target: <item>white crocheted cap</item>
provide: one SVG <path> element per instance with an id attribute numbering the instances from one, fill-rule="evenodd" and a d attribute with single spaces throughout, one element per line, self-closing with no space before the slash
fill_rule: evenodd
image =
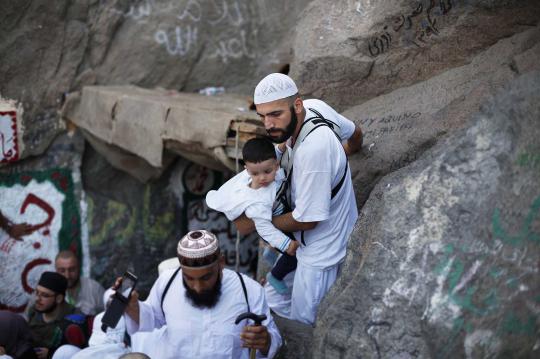
<path id="1" fill-rule="evenodd" d="M 255 105 L 266 103 L 289 97 L 298 93 L 297 87 L 293 80 L 289 76 L 279 73 L 273 73 L 268 75 L 259 82 L 254 91 L 254 101 Z"/>
<path id="2" fill-rule="evenodd" d="M 179 240 L 177 248 L 177 254 L 182 257 L 192 259 L 203 258 L 216 253 L 219 247 L 217 237 L 211 232 L 204 230 L 196 230 L 188 233 Z"/>

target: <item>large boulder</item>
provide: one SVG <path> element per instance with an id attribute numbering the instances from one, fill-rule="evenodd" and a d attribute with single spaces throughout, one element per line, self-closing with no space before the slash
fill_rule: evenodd
<path id="1" fill-rule="evenodd" d="M 458 1 L 454 0 L 388 1 L 373 1 L 369 0 L 336 2 L 321 0 L 314 0 L 307 6 L 297 26 L 294 47 L 294 59 L 291 65 L 291 74 L 306 95 L 324 99 L 341 109 L 356 105 L 382 94 L 428 79 L 448 69 L 467 64 L 472 57 L 501 39 L 535 26 L 540 18 L 540 3 L 535 0 L 482 0 Z"/>
<path id="2" fill-rule="evenodd" d="M 495 91 L 517 76 L 535 68 L 540 70 L 540 25 L 500 41 L 472 58 L 469 64 L 448 70 L 434 77 L 411 86 L 398 89 L 388 94 L 370 100 L 346 110 L 343 114 L 358 124 L 364 131 L 364 151 L 350 159 L 355 190 L 360 206 L 364 203 L 373 187 L 383 176 L 404 166 L 413 161 L 445 135 L 467 125 L 472 115 L 478 111 L 482 103 Z"/>
<path id="3" fill-rule="evenodd" d="M 315 335 L 314 358 L 394 358 L 505 357 L 526 358 L 539 356 L 540 284 L 538 279 L 540 248 L 540 183 L 538 179 L 540 167 L 540 106 L 540 72 L 532 72 L 515 79 L 476 115 L 472 126 L 457 132 L 438 144 L 412 164 L 382 179 L 373 191 L 363 210 L 350 242 L 343 274 L 321 305 Z"/>

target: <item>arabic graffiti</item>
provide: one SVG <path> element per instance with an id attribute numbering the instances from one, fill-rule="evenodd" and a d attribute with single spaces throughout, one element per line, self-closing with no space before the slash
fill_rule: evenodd
<path id="1" fill-rule="evenodd" d="M 417 47 L 424 47 L 427 43 L 429 37 L 439 35 L 440 31 L 438 27 L 437 20 L 449 13 L 453 6 L 453 0 L 424 0 L 417 3 L 410 12 L 404 14 L 400 14 L 393 18 L 392 23 L 384 25 L 383 30 L 378 34 L 367 41 L 367 49 L 370 56 L 375 57 L 388 51 L 391 47 L 392 41 L 397 39 L 398 35 L 405 45 L 413 45 Z"/>
<path id="2" fill-rule="evenodd" d="M 31 225 L 29 233 L 22 236 L 20 242 L 13 239 L 4 231 L 0 229 L 0 280 L 3 284 L 3 289 L 0 293 L 0 309 L 6 309 L 18 312 L 24 311 L 34 287 L 43 271 L 53 269 L 52 263 L 58 251 L 64 249 L 70 249 L 79 255 L 81 262 L 87 259 L 82 257 L 81 226 L 79 203 L 76 199 L 71 171 L 67 169 L 53 169 L 45 171 L 27 172 L 7 175 L 0 173 L 0 198 L 2 198 L 2 214 L 13 223 L 27 223 Z"/>
<path id="3" fill-rule="evenodd" d="M 227 64 L 232 59 L 239 59 L 243 57 L 254 58 L 255 54 L 248 47 L 247 34 L 245 26 L 249 23 L 249 19 L 245 14 L 249 12 L 247 5 L 237 0 L 216 0 L 205 2 L 198 0 L 188 0 L 183 2 L 150 0 L 134 1 L 130 0 L 113 5 L 102 0 L 101 5 L 114 13 L 141 25 L 147 24 L 155 18 L 159 18 L 159 27 L 154 33 L 153 38 L 155 42 L 165 48 L 169 55 L 182 58 L 194 53 L 208 53 L 208 59 L 216 58 Z M 223 26 L 227 31 L 219 30 L 214 35 L 215 29 L 219 26 Z M 162 20 L 170 18 L 170 22 Z"/>
<path id="4" fill-rule="evenodd" d="M 0 163 L 7 162 L 11 162 L 15 161 L 19 159 L 19 150 L 17 132 L 17 111 L 7 111 L 5 112 L 0 112 Z"/>
<path id="5" fill-rule="evenodd" d="M 185 232 L 192 230 L 204 228 L 215 234 L 220 239 L 220 247 L 225 258 L 226 265 L 233 268 L 236 266 L 236 250 L 235 246 L 236 238 L 236 230 L 234 226 L 227 218 L 224 214 L 213 210 L 207 207 L 205 200 L 206 193 L 210 190 L 219 187 L 222 183 L 221 175 L 217 172 L 195 164 L 189 164 L 184 171 L 183 178 L 185 191 L 183 197 L 183 202 L 185 207 L 184 214 Z M 239 257 L 241 271 L 246 272 L 254 269 L 257 258 L 258 248 L 258 237 L 252 234 L 241 239 L 241 243 Z"/>

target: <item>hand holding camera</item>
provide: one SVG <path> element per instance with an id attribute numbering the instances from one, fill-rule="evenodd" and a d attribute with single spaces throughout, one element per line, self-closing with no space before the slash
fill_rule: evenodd
<path id="1" fill-rule="evenodd" d="M 128 271 L 126 271 L 122 277 L 118 277 L 113 287 L 115 290 L 115 294 L 111 296 L 112 300 L 106 310 L 102 320 L 102 329 L 105 333 L 108 327 L 115 328 L 125 311 L 134 320 L 138 322 L 139 313 L 138 302 L 138 294 L 134 291 L 137 281 L 137 277 Z"/>

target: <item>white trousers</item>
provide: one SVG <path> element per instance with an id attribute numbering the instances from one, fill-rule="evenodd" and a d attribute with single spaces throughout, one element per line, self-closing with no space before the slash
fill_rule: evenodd
<path id="1" fill-rule="evenodd" d="M 295 272 L 288 274 L 284 279 L 289 287 L 292 282 L 292 293 L 287 295 L 278 294 L 273 287 L 267 283 L 265 289 L 268 304 L 272 310 L 281 316 L 310 325 L 314 325 L 316 318 L 318 307 L 323 297 L 329 290 L 335 281 L 340 271 L 341 263 L 335 265 L 324 269 L 318 269 L 304 265 L 299 261 Z"/>
<path id="2" fill-rule="evenodd" d="M 80 351 L 81 351 L 81 349 L 77 347 L 72 345 L 67 344 L 59 347 L 55 352 L 52 357 L 52 359 L 71 359 L 74 355 Z"/>

